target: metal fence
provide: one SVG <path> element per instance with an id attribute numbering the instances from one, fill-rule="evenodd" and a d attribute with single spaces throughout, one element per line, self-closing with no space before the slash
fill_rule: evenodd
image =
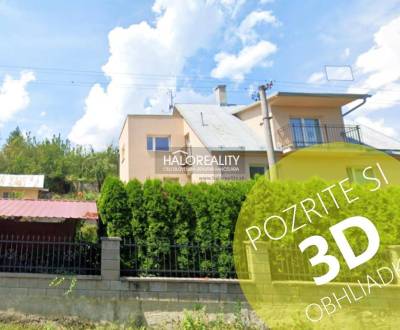
<path id="1" fill-rule="evenodd" d="M 312 267 L 309 261 L 311 257 L 315 256 L 315 251 L 306 250 L 303 254 L 296 245 L 292 247 L 275 247 L 270 249 L 270 262 L 272 279 L 282 281 L 313 281 L 313 277 L 324 275 L 328 269 L 326 265 L 323 265 Z M 336 282 L 366 282 L 366 274 L 371 274 L 376 273 L 376 269 L 391 264 L 390 252 L 382 248 L 374 257 L 365 267 L 361 267 L 351 270 L 345 264 L 341 265 L 340 274 L 333 280 Z"/>
<path id="2" fill-rule="evenodd" d="M 170 277 L 205 278 L 237 278 L 238 275 L 235 270 L 233 253 L 231 244 L 224 246 L 213 244 L 202 245 L 198 244 L 172 244 L 168 242 L 159 242 L 153 245 L 143 242 L 124 240 L 121 244 L 121 276 L 133 276 L 138 277 L 147 276 Z M 239 274 L 241 278 L 248 278 L 248 273 Z"/>
<path id="3" fill-rule="evenodd" d="M 70 275 L 99 275 L 101 267 L 101 244 L 78 241 L 70 238 L 52 237 L 26 236 L 0 235 L 0 272 L 33 273 L 61 274 Z"/>

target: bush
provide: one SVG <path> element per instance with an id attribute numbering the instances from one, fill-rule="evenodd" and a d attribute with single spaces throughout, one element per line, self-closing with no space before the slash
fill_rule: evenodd
<path id="1" fill-rule="evenodd" d="M 170 225 L 171 220 L 168 216 L 167 200 L 161 180 L 147 180 L 143 186 L 143 205 L 147 221 L 146 220 L 147 225 L 145 238 L 146 246 L 146 258 L 144 266 L 145 269 L 152 269 L 156 270 L 161 268 L 162 262 L 168 253 L 169 252 L 170 238 L 170 234 L 171 230 Z"/>
<path id="2" fill-rule="evenodd" d="M 400 216 L 400 187 L 389 187 L 371 193 L 369 185 L 360 185 L 354 184 L 351 196 L 359 196 L 359 200 L 349 204 L 339 188 L 333 192 L 339 206 L 338 209 L 332 198 L 324 197 L 323 199 L 329 214 L 325 213 L 320 203 L 316 203 L 316 211 L 323 215 L 322 219 L 316 216 L 310 224 L 299 205 L 296 214 L 296 227 L 307 224 L 292 235 L 291 230 L 292 222 L 291 217 L 293 213 L 285 214 L 281 212 L 290 206 L 310 197 L 317 200 L 316 193 L 333 184 L 316 178 L 305 182 L 297 182 L 283 181 L 271 182 L 264 178 L 260 178 L 244 203 L 240 216 L 240 228 L 246 228 L 256 225 L 263 229 L 264 220 L 273 215 L 281 215 L 286 220 L 288 231 L 284 238 L 276 241 L 270 241 L 272 249 L 277 251 L 272 259 L 272 268 L 276 270 L 281 268 L 280 260 L 287 260 L 287 256 L 278 254 L 288 248 L 299 252 L 299 256 L 308 264 L 306 258 L 301 256 L 298 244 L 306 238 L 315 235 L 323 236 L 327 240 L 329 247 L 329 253 L 337 257 L 341 265 L 341 272 L 335 281 L 344 281 L 355 280 L 359 276 L 368 272 L 373 272 L 383 264 L 387 263 L 385 246 L 399 244 L 398 239 L 400 232 L 400 224 L 397 220 Z M 372 220 L 380 234 L 381 247 L 376 256 L 365 265 L 360 266 L 350 272 L 329 230 L 332 225 L 353 216 L 362 216 Z M 364 251 L 368 243 L 366 235 L 362 231 L 348 229 L 345 234 L 356 255 Z M 269 224 L 268 230 L 271 235 L 278 237 L 282 232 L 282 227 L 279 221 L 274 221 Z M 311 268 L 316 273 L 310 274 L 309 279 L 314 275 L 327 273 L 324 264 Z M 248 239 L 245 235 L 244 230 L 239 230 L 242 235 L 237 241 L 244 241 Z M 315 255 L 315 248 L 310 248 L 311 256 Z M 268 241 L 264 235 L 260 240 Z M 360 279 L 365 280 L 365 274 Z M 292 255 L 290 260 L 295 257 Z"/>
<path id="3" fill-rule="evenodd" d="M 193 235 L 190 230 L 191 228 L 192 210 L 184 190 L 180 184 L 175 182 L 167 182 L 164 185 L 165 196 L 167 203 L 167 216 L 170 220 L 170 240 L 172 244 L 182 245 L 186 246 L 191 242 Z M 175 259 L 178 269 L 186 269 L 189 265 L 189 250 L 187 246 L 179 249 Z"/>
<path id="4" fill-rule="evenodd" d="M 131 237 L 131 211 L 128 202 L 128 196 L 125 188 L 122 182 L 118 178 L 112 177 L 108 177 L 104 182 L 101 191 L 101 195 L 98 202 L 98 206 L 101 220 L 107 227 L 107 236 L 117 236 L 123 238 Z"/>
<path id="5" fill-rule="evenodd" d="M 144 237 L 145 233 L 145 230 L 147 226 L 146 220 L 145 210 L 143 206 L 144 199 L 143 192 L 143 186 L 139 180 L 136 179 L 129 182 L 126 186 L 126 191 L 127 191 L 129 207 L 131 211 L 131 228 L 132 232 L 131 233 L 133 237 Z"/>
<path id="6" fill-rule="evenodd" d="M 117 178 L 108 178 L 104 183 L 99 202 L 99 208 L 102 219 L 106 225 L 108 235 L 117 235 L 134 241 L 136 247 L 135 260 L 129 260 L 129 254 L 121 255 L 124 267 L 130 267 L 135 262 L 144 273 L 148 274 L 150 269 L 154 275 L 166 265 L 171 265 L 179 270 L 199 270 L 206 274 L 212 275 L 211 271 L 217 271 L 224 278 L 233 270 L 232 245 L 234 230 L 241 206 L 249 190 L 253 184 L 253 181 L 205 183 L 182 185 L 170 181 L 162 182 L 158 180 L 146 180 L 143 185 L 137 180 L 132 180 L 125 187 Z M 195 250 L 191 245 L 198 246 Z"/>
<path id="7" fill-rule="evenodd" d="M 76 238 L 85 242 L 95 243 L 99 241 L 98 233 L 98 229 L 96 225 L 87 223 L 80 222 L 77 229 L 76 234 Z"/>

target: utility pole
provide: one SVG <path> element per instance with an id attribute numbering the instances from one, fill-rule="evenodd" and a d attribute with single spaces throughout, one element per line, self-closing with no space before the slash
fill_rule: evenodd
<path id="1" fill-rule="evenodd" d="M 266 142 L 266 147 L 268 163 L 270 180 L 273 181 L 276 179 L 276 170 L 275 166 L 276 162 L 273 141 L 271 125 L 271 121 L 272 117 L 269 110 L 268 103 L 266 95 L 266 90 L 272 88 L 273 83 L 271 82 L 264 85 L 260 85 L 258 89 L 259 89 L 259 93 L 261 105 L 262 115 L 263 120 L 262 125 L 264 126 L 264 130 Z"/>

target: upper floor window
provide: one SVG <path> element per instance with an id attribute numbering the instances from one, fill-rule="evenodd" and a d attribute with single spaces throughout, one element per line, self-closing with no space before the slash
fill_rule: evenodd
<path id="1" fill-rule="evenodd" d="M 314 118 L 290 118 L 290 125 L 292 129 L 292 136 L 294 144 L 298 147 L 303 147 L 316 144 L 319 144 L 323 142 L 319 120 Z"/>
<path id="2" fill-rule="evenodd" d="M 147 150 L 150 151 L 169 151 L 170 149 L 170 138 L 168 137 L 162 137 L 152 136 L 148 136 L 147 139 Z"/>

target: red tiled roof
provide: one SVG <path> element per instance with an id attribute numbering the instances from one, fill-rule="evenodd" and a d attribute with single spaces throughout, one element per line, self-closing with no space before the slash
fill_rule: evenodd
<path id="1" fill-rule="evenodd" d="M 96 202 L 70 201 L 44 200 L 24 200 L 4 199 L 0 199 L 0 217 L 18 217 L 41 218 L 58 218 L 73 219 L 94 220 L 98 220 L 98 215 Z"/>

